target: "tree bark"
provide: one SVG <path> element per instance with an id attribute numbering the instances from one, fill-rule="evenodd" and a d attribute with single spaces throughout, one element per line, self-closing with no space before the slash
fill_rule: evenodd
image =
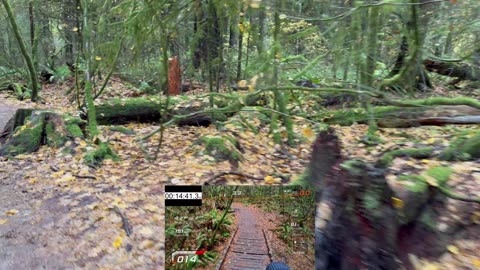
<path id="1" fill-rule="evenodd" d="M 180 95 L 181 91 L 181 73 L 180 64 L 177 56 L 174 57 L 169 59 L 168 62 L 168 92 L 170 96 Z"/>

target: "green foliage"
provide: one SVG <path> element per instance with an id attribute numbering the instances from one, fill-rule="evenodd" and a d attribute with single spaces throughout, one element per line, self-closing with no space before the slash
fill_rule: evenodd
<path id="1" fill-rule="evenodd" d="M 117 155 L 111 150 L 108 144 L 109 143 L 100 142 L 96 149 L 92 151 L 85 154 L 84 158 L 84 162 L 88 165 L 95 167 L 100 165 L 104 159 L 110 159 L 114 161 L 118 161 L 119 159 Z"/>
<path id="2" fill-rule="evenodd" d="M 452 169 L 448 167 L 443 167 L 439 166 L 441 167 L 435 167 L 428 169 L 425 173 L 430 176 L 436 179 L 438 184 L 442 186 L 445 185 L 449 178 L 453 172 L 453 169 Z"/>

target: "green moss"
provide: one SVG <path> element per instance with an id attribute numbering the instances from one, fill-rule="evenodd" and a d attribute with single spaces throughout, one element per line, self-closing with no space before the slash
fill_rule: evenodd
<path id="1" fill-rule="evenodd" d="M 71 137 L 77 138 L 84 138 L 84 134 L 82 130 L 78 125 L 72 124 L 68 124 L 66 127 L 66 129 L 68 133 Z"/>
<path id="2" fill-rule="evenodd" d="M 205 145 L 205 149 L 208 154 L 213 157 L 217 160 L 226 160 L 239 161 L 242 159 L 242 155 L 238 149 L 239 143 L 234 137 L 226 135 L 220 136 L 205 136 L 201 138 L 201 142 Z"/>
<path id="3" fill-rule="evenodd" d="M 384 167 L 388 167 L 396 156 L 397 157 L 407 156 L 415 158 L 426 158 L 431 156 L 433 152 L 433 148 L 427 147 L 429 148 L 421 148 L 419 149 L 415 148 L 401 149 L 395 150 L 388 152 L 381 157 L 377 162 L 377 166 Z"/>
<path id="4" fill-rule="evenodd" d="M 45 127 L 46 136 L 47 140 L 47 145 L 54 147 L 59 147 L 65 144 L 66 140 L 67 140 L 66 136 L 63 135 L 56 131 L 54 124 L 52 122 L 48 122 Z"/>
<path id="5" fill-rule="evenodd" d="M 85 155 L 84 160 L 86 164 L 92 166 L 96 166 L 100 165 L 102 161 L 106 159 L 110 159 L 115 161 L 119 160 L 118 156 L 112 151 L 107 143 L 100 142 L 96 150 L 90 152 Z"/>
<path id="6" fill-rule="evenodd" d="M 375 191 L 375 190 L 368 189 L 365 193 L 362 201 L 363 205 L 364 208 L 370 210 L 378 208 L 381 204 L 381 195 L 380 193 Z"/>
<path id="7" fill-rule="evenodd" d="M 134 131 L 125 127 L 121 126 L 113 126 L 109 127 L 109 129 L 110 131 L 114 131 L 122 133 L 128 135 L 134 135 L 135 133 Z"/>
<path id="8" fill-rule="evenodd" d="M 450 97 L 431 97 L 431 98 L 416 100 L 411 100 L 403 101 L 401 102 L 405 104 L 420 105 L 428 106 L 441 105 L 467 105 L 476 108 L 480 109 L 480 102 L 474 98 L 462 97 L 448 98 Z"/>
<path id="9" fill-rule="evenodd" d="M 471 131 L 467 131 L 461 134 L 460 134 L 458 138 L 453 141 L 448 148 L 443 151 L 440 155 L 440 159 L 452 161 L 453 160 L 470 160 L 480 158 L 480 132 L 475 133 L 472 137 L 468 136 L 473 132 Z"/>
<path id="10" fill-rule="evenodd" d="M 424 192 L 428 189 L 428 185 L 429 186 L 424 177 L 417 175 L 403 175 L 399 177 L 399 180 L 404 181 L 408 181 L 414 184 L 409 185 L 405 185 L 405 187 L 409 190 L 413 192 Z"/>
<path id="11" fill-rule="evenodd" d="M 428 169 L 425 173 L 429 176 L 430 176 L 436 179 L 438 184 L 442 186 L 445 185 L 449 178 L 453 172 L 453 169 L 452 169 L 448 167 L 435 167 Z"/>

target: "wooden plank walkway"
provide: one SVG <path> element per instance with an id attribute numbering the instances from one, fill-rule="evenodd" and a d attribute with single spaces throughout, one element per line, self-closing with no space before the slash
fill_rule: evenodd
<path id="1" fill-rule="evenodd" d="M 226 255 L 222 265 L 221 270 L 264 270 L 271 261 L 267 243 L 262 229 L 257 222 L 253 212 L 249 208 L 242 206 L 236 206 L 234 209 L 239 222 L 238 230 L 232 243 Z"/>

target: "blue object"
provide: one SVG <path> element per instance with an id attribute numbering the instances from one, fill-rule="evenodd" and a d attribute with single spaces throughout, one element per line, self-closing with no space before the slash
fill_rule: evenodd
<path id="1" fill-rule="evenodd" d="M 267 266 L 266 270 L 290 270 L 289 266 L 284 263 L 280 262 L 272 262 Z"/>

